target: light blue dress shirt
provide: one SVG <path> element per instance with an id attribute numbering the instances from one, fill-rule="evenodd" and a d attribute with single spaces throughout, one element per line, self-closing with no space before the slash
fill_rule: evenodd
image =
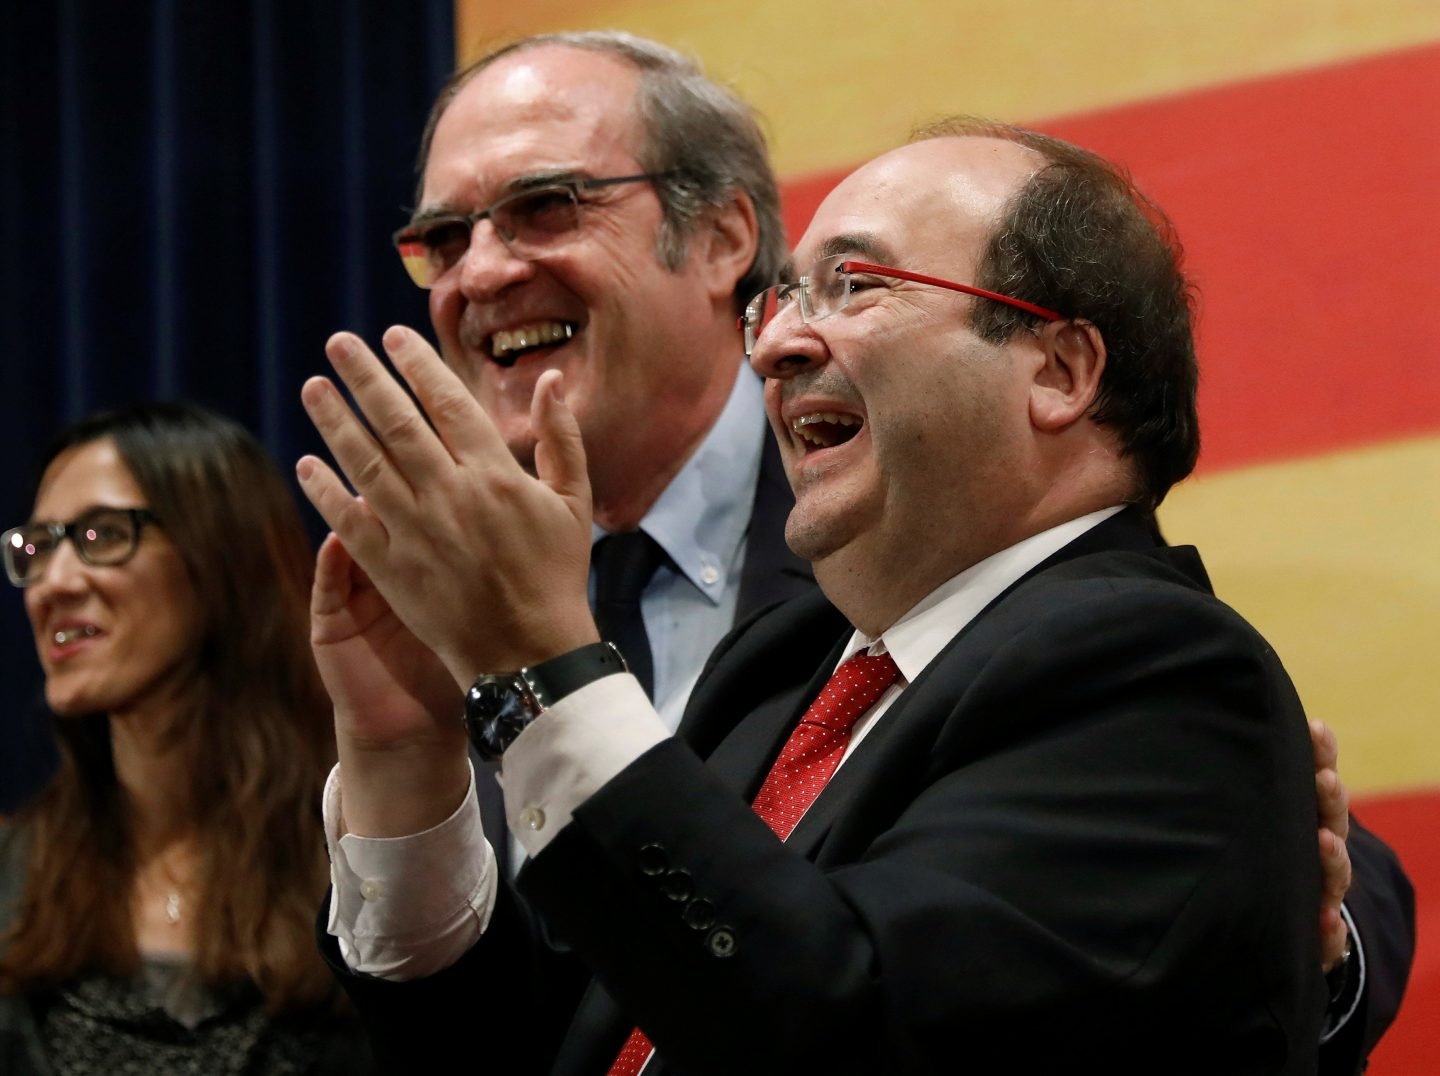
<path id="1" fill-rule="evenodd" d="M 763 437 L 768 436 L 761 380 L 743 364 L 727 403 L 712 429 L 639 524 L 671 559 L 658 569 L 642 596 L 641 609 L 652 651 L 656 709 L 672 733 L 676 729 L 698 674 L 716 643 L 734 624 L 746 542 L 759 473 Z M 596 526 L 591 539 L 597 541 L 607 533 Z"/>

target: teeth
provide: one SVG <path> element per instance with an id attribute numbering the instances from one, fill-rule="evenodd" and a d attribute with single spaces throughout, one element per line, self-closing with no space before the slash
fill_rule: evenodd
<path id="1" fill-rule="evenodd" d="M 862 421 L 856 416 L 832 412 L 820 412 L 800 416 L 792 422 L 792 430 L 805 441 L 823 447 L 833 445 L 837 441 L 828 435 L 828 431 L 809 428 L 824 424 L 843 427 L 859 427 Z"/>
<path id="2" fill-rule="evenodd" d="M 86 625 L 68 628 L 55 632 L 54 641 L 57 645 L 65 645 L 82 637 L 94 637 L 99 631 L 92 625 Z"/>
<path id="3" fill-rule="evenodd" d="M 575 330 L 573 324 L 558 322 L 544 322 L 508 331 L 499 331 L 493 334 L 491 341 L 492 356 L 498 359 L 525 349 L 571 339 Z"/>

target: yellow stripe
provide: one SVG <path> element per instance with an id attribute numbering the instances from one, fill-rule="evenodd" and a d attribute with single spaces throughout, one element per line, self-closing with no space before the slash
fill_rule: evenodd
<path id="1" fill-rule="evenodd" d="M 1170 494 L 1159 515 L 1169 541 L 1200 547 L 1219 595 L 1252 621 L 1271 642 L 1293 677 L 1310 715 L 1328 721 L 1341 741 L 1341 772 L 1352 791 L 1371 792 L 1440 784 L 1440 738 L 1435 731 L 1440 705 L 1440 656 L 1440 563 L 1435 536 L 1440 533 L 1440 436 L 1350 451 L 1304 461 L 1246 469 L 1184 483 Z"/>
<path id="2" fill-rule="evenodd" d="M 729 80 L 767 117 L 780 173 L 799 174 L 849 165 L 899 143 L 916 121 L 963 110 L 1023 122 L 1440 40 L 1440 4 L 1432 0 L 1165 0 L 1006 0 L 981 4 L 954 0 L 863 0 L 758 0 L 723 2 L 533 0 L 525 5 L 501 5 L 492 0 L 459 0 L 457 41 L 463 58 L 499 38 L 544 30 L 616 27 L 659 39 L 700 57 L 712 75 Z"/>

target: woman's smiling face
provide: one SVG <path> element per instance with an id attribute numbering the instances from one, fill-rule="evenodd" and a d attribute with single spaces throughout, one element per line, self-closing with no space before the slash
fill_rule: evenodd
<path id="1" fill-rule="evenodd" d="M 203 624 L 197 598 L 180 555 L 160 523 L 142 526 L 134 555 L 121 564 L 100 567 L 83 562 L 70 539 L 62 540 L 25 593 L 25 605 L 46 679 L 45 696 L 56 715 L 115 714 L 166 704 L 179 694 L 192 673 Z M 112 440 L 106 438 L 71 446 L 55 458 L 44 474 L 31 517 L 34 522 L 70 522 L 95 507 L 145 508 L 148 502 Z"/>

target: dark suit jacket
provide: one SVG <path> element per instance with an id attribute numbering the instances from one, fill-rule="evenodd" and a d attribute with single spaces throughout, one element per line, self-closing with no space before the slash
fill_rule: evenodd
<path id="1" fill-rule="evenodd" d="M 1136 512 L 1124 512 L 1081 537 L 1008 591 L 957 636 L 866 737 L 783 846 L 747 806 L 782 742 L 831 669 L 847 625 L 819 595 L 787 603 L 729 637 L 711 658 L 677 738 L 651 749 L 579 808 L 573 820 L 500 896 L 489 930 L 459 964 L 417 984 L 344 977 L 382 1056 L 407 1069 L 467 1046 L 500 1072 L 603 1073 L 633 1022 L 645 1027 L 661 1052 L 648 1073 L 1066 1071 L 1085 1058 L 1111 1073 L 1314 1073 L 1324 994 L 1317 957 L 1313 767 L 1303 715 L 1287 677 L 1264 640 L 1212 595 L 1194 550 L 1164 548 Z"/>

